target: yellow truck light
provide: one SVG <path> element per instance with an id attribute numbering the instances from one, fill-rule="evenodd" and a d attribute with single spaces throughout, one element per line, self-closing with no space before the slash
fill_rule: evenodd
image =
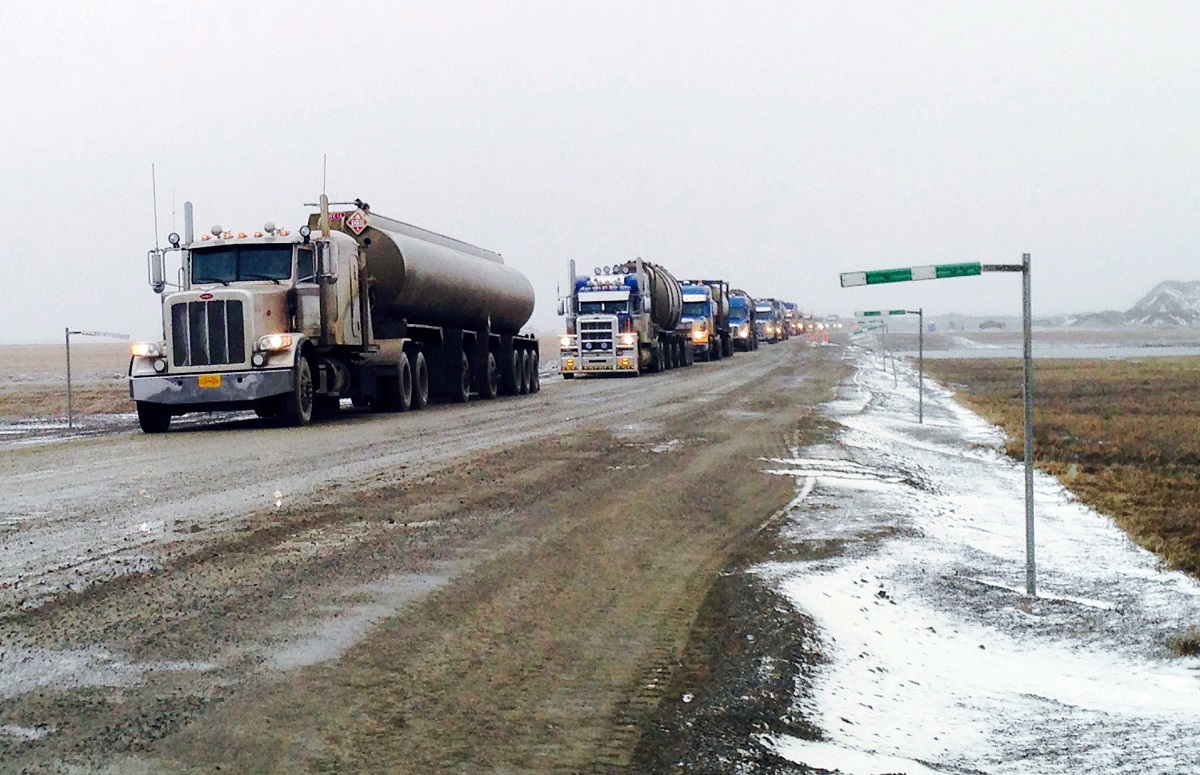
<path id="1" fill-rule="evenodd" d="M 154 342 L 138 342 L 132 344 L 130 348 L 131 354 L 136 357 L 149 358 L 157 358 L 162 356 L 162 352 L 158 343 Z"/>
<path id="2" fill-rule="evenodd" d="M 569 358 L 564 360 L 563 369 L 569 371 L 574 371 L 576 367 L 573 359 Z"/>
<path id="3" fill-rule="evenodd" d="M 625 369 L 632 368 L 631 358 L 626 357 L 622 357 L 619 362 L 620 368 Z"/>
<path id="4" fill-rule="evenodd" d="M 272 334 L 263 336 L 259 339 L 256 345 L 256 350 L 263 352 L 268 352 L 286 349 L 292 347 L 292 336 L 289 334 Z"/>
<path id="5" fill-rule="evenodd" d="M 692 337 L 694 342 L 699 343 L 708 342 L 708 333 L 703 330 L 696 330 L 692 332 Z"/>

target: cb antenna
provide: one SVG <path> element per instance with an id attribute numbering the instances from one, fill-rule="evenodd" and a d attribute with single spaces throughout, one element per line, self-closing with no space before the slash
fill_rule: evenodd
<path id="1" fill-rule="evenodd" d="M 159 234 L 157 214 L 156 176 L 155 171 L 155 166 L 152 162 L 152 200 L 154 212 L 155 249 L 157 251 L 160 245 L 159 240 Z"/>
<path id="2" fill-rule="evenodd" d="M 323 154 L 323 169 L 322 192 L 323 195 L 327 193 L 327 154 Z"/>

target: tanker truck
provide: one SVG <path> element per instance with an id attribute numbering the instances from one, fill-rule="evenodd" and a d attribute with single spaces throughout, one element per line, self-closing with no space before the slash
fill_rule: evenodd
<path id="1" fill-rule="evenodd" d="M 706 361 L 718 360 L 733 355 L 732 336 L 729 324 L 729 290 L 727 282 L 718 280 L 681 280 L 681 291 L 683 299 L 683 310 L 679 329 L 692 340 L 696 358 Z"/>
<path id="2" fill-rule="evenodd" d="M 758 350 L 758 339 L 756 331 L 755 319 L 756 311 L 754 301 L 745 291 L 738 289 L 729 290 L 730 330 L 734 349 L 745 351 Z"/>
<path id="3" fill-rule="evenodd" d="M 682 312 L 682 298 L 678 281 L 665 267 L 638 259 L 620 265 L 597 268 L 592 276 L 577 277 L 572 260 L 569 279 L 571 295 L 560 299 L 559 314 L 567 316 L 566 334 L 560 340 L 560 371 L 565 379 L 572 379 L 579 374 L 624 374 L 635 376 L 693 364 L 695 351 L 689 338 L 676 329 Z"/>
<path id="4" fill-rule="evenodd" d="M 519 332 L 533 311 L 534 295 L 530 281 L 493 252 L 374 213 L 359 199 L 334 212 L 323 195 L 316 211 L 295 233 L 268 222 L 259 232 L 230 232 L 218 226 L 198 237 L 194 234 L 191 202 L 184 204 L 185 235 L 170 234 L 168 248 L 150 250 L 147 260 L 151 287 L 162 296 L 162 340 L 134 343 L 129 371 L 130 391 L 144 433 L 165 433 L 174 417 L 193 412 L 248 409 L 296 427 L 338 412 L 343 398 L 374 411 L 395 412 L 423 409 L 432 394 L 465 404 L 473 393 L 484 399 L 539 391 L 537 337 Z M 179 255 L 179 283 L 167 294 L 166 255 Z"/>
<path id="5" fill-rule="evenodd" d="M 767 342 L 773 344 L 788 338 L 783 312 L 782 303 L 772 298 L 761 298 L 754 301 L 756 334 L 759 341 Z"/>

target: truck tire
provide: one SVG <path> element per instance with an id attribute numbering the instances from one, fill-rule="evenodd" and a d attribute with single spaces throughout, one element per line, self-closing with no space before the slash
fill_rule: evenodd
<path id="1" fill-rule="evenodd" d="M 413 386 L 410 407 L 413 411 L 422 409 L 427 405 L 429 396 L 429 375 L 427 362 L 423 353 L 419 351 L 410 357 L 413 367 Z"/>
<path id="2" fill-rule="evenodd" d="M 139 424 L 143 432 L 149 434 L 160 434 L 168 431 L 172 416 L 168 407 L 144 401 L 137 401 L 136 406 Z"/>
<path id="3" fill-rule="evenodd" d="M 520 351 L 514 348 L 509 357 L 502 365 L 502 376 L 501 389 L 505 395 L 520 395 L 521 370 Z"/>
<path id="4" fill-rule="evenodd" d="M 411 406 L 413 390 L 413 377 L 411 364 L 407 353 L 402 353 L 399 360 L 398 388 L 398 394 L 395 398 L 393 411 L 405 412 L 409 410 Z"/>
<path id="5" fill-rule="evenodd" d="M 307 426 L 311 423 L 314 404 L 314 386 L 310 364 L 306 358 L 299 357 L 293 371 L 293 390 L 289 393 L 283 394 L 280 399 L 281 416 L 286 424 L 295 427 Z"/>
<path id="6" fill-rule="evenodd" d="M 519 373 L 520 377 L 518 391 L 520 395 L 525 395 L 529 393 L 530 384 L 529 363 L 528 352 L 522 350 L 517 353 L 515 358 L 519 365 Z"/>
<path id="7" fill-rule="evenodd" d="M 464 352 L 461 357 L 461 362 L 459 372 L 458 386 L 451 386 L 451 400 L 456 403 L 466 403 L 469 401 L 471 388 L 471 375 L 469 359 Z"/>
<path id="8" fill-rule="evenodd" d="M 540 391 L 539 358 L 539 354 L 535 351 L 530 351 L 529 355 L 531 364 L 530 377 L 530 393 L 535 394 Z"/>
<path id="9" fill-rule="evenodd" d="M 721 338 L 723 349 L 724 347 L 724 357 L 733 357 L 733 342 L 731 337 L 724 333 Z"/>
<path id="10" fill-rule="evenodd" d="M 486 373 L 482 375 L 479 393 L 481 398 L 488 399 L 494 399 L 499 394 L 501 377 L 499 368 L 495 354 L 489 351 L 486 361 Z"/>

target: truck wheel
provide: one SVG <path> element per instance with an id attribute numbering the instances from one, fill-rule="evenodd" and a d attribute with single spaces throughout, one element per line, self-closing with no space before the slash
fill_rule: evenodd
<path id="1" fill-rule="evenodd" d="M 733 356 L 733 345 L 732 338 L 727 335 L 722 335 L 722 339 L 721 339 L 724 350 L 724 356 L 728 358 Z"/>
<path id="2" fill-rule="evenodd" d="M 456 403 L 466 403 L 469 401 L 471 388 L 471 376 L 469 360 L 464 352 L 461 357 L 459 385 L 455 388 L 452 388 L 451 400 Z"/>
<path id="3" fill-rule="evenodd" d="M 520 395 L 521 369 L 520 351 L 514 348 L 511 352 L 510 356 L 503 365 L 502 383 L 501 387 L 503 392 L 507 395 Z"/>
<path id="4" fill-rule="evenodd" d="M 481 398 L 488 399 L 494 399 L 499 394 L 500 388 L 500 372 L 496 358 L 494 353 L 489 352 L 486 361 L 486 372 L 481 381 L 479 393 Z"/>
<path id="5" fill-rule="evenodd" d="M 292 391 L 281 396 L 281 414 L 286 424 L 296 427 L 309 425 L 312 418 L 314 402 L 314 386 L 310 364 L 306 358 L 300 356 L 293 370 L 294 385 Z"/>
<path id="6" fill-rule="evenodd" d="M 519 351 L 516 358 L 518 365 L 520 378 L 518 390 L 520 395 L 525 395 L 529 393 L 530 384 L 529 367 L 529 360 L 527 351 Z"/>
<path id="7" fill-rule="evenodd" d="M 429 396 L 429 376 L 427 363 L 424 354 L 418 351 L 410 359 L 413 365 L 413 387 L 410 408 L 416 410 L 422 409 L 427 405 Z"/>
<path id="8" fill-rule="evenodd" d="M 143 432 L 149 434 L 158 434 L 167 432 L 172 416 L 168 407 L 140 400 L 136 405 L 139 424 Z"/>
<path id="9" fill-rule="evenodd" d="M 411 405 L 413 390 L 413 377 L 411 364 L 407 353 L 402 353 L 399 360 L 398 390 L 398 394 L 395 399 L 393 410 L 403 412 L 408 411 Z"/>
<path id="10" fill-rule="evenodd" d="M 539 354 L 535 351 L 529 351 L 529 357 L 531 366 L 530 371 L 530 394 L 537 394 L 540 390 L 539 359 Z"/>

